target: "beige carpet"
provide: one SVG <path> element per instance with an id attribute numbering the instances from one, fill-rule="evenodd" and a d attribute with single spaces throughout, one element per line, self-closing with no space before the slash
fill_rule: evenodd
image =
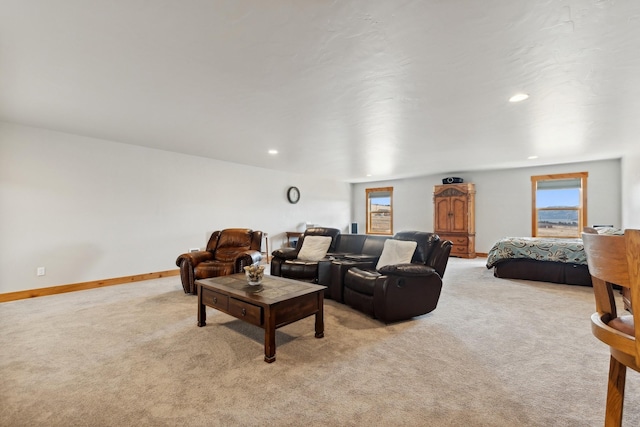
<path id="1" fill-rule="evenodd" d="M 438 308 L 432 313 L 407 322 L 386 326 L 339 303 L 325 301 L 325 339 L 314 339 L 313 317 L 277 330 L 277 361 L 272 364 L 263 363 L 263 331 L 209 308 L 207 327 L 196 327 L 196 297 L 185 295 L 176 277 L 0 304 L 0 412 L 1 426 L 403 426 L 602 426 L 609 350 L 591 335 L 589 317 L 593 310 L 591 288 L 494 278 L 482 260 L 451 259 L 445 278 L 445 284 Z M 632 371 L 628 375 L 624 426 L 640 426 L 640 375 Z"/>

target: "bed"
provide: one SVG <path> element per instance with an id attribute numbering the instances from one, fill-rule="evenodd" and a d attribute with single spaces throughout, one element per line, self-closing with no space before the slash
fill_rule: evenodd
<path id="1" fill-rule="evenodd" d="M 539 281 L 575 285 L 591 286 L 591 277 L 589 273 L 585 254 L 582 239 L 552 238 L 507 237 L 497 241 L 488 254 L 486 265 L 488 269 L 494 268 L 494 277 Z M 624 230 L 610 226 L 595 226 L 589 230 L 603 234 L 624 235 Z"/>
<path id="2" fill-rule="evenodd" d="M 585 253 L 581 239 L 566 239 L 519 237 L 507 237 L 497 241 L 488 254 L 486 265 L 488 269 L 494 268 L 494 277 L 539 281 L 575 285 L 591 286 L 591 277 L 589 273 Z"/>

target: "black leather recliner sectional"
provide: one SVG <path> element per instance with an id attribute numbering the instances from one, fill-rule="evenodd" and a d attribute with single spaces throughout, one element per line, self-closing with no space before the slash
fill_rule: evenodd
<path id="1" fill-rule="evenodd" d="M 353 267 L 346 272 L 342 286 L 344 303 L 386 323 L 396 322 L 431 312 L 436 308 L 442 288 L 442 280 L 453 242 L 440 240 L 437 234 L 411 231 L 397 233 L 393 239 L 401 240 L 416 241 L 417 245 L 410 263 L 385 266 L 376 271 L 374 263 L 368 267 Z"/>
<path id="2" fill-rule="evenodd" d="M 442 278 L 445 271 L 452 245 L 450 241 L 443 241 L 434 233 L 414 231 L 400 232 L 393 236 L 341 234 L 338 229 L 317 227 L 308 229 L 298 241 L 296 248 L 278 249 L 272 253 L 271 275 L 312 282 L 327 286 L 325 297 L 344 303 L 386 323 L 403 320 L 430 312 L 436 308 L 442 286 Z M 384 241 L 391 239 L 417 241 L 417 246 L 410 263 L 383 267 L 378 271 L 374 270 L 384 247 Z M 311 235 L 332 236 L 332 242 L 325 258 L 319 261 L 301 261 L 296 259 L 306 237 Z"/>

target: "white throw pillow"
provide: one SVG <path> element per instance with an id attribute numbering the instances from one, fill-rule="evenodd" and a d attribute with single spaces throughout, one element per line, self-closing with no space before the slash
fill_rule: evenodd
<path id="1" fill-rule="evenodd" d="M 388 265 L 393 265 L 410 263 L 418 243 L 414 241 L 408 241 L 389 239 L 384 242 L 383 251 L 376 266 L 376 270 Z"/>
<path id="2" fill-rule="evenodd" d="M 303 242 L 302 248 L 300 250 L 297 258 L 301 260 L 310 261 L 318 261 L 324 258 L 331 244 L 332 238 L 328 236 L 305 236 Z"/>

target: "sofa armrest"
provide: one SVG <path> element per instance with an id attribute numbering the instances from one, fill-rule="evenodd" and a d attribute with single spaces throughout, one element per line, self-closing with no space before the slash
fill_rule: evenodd
<path id="1" fill-rule="evenodd" d="M 331 266 L 334 261 L 334 257 L 326 257 L 318 262 L 318 271 L 317 284 L 322 285 L 329 287 L 331 280 Z M 329 292 L 325 291 L 325 295 Z"/>
<path id="2" fill-rule="evenodd" d="M 321 283 L 329 287 L 325 294 L 330 298 L 338 302 L 343 302 L 344 286 L 345 275 L 350 268 L 370 269 L 374 268 L 375 264 L 368 262 L 361 262 L 343 259 L 344 260 L 333 260 L 330 266 L 330 275 L 328 284 L 326 283 Z"/>
<path id="3" fill-rule="evenodd" d="M 259 263 L 262 259 L 262 253 L 256 250 L 247 250 L 237 254 L 235 261 L 235 266 L 236 272 L 243 272 L 244 267 L 247 266 Z"/>
<path id="4" fill-rule="evenodd" d="M 361 263 L 368 263 L 372 265 L 376 264 L 380 257 L 380 255 L 362 254 L 347 254 L 344 258 L 347 260 L 356 262 Z"/>
<path id="5" fill-rule="evenodd" d="M 296 259 L 299 252 L 296 248 L 282 248 L 273 251 L 272 254 L 273 257 L 278 258 L 285 260 L 291 260 Z"/>
<path id="6" fill-rule="evenodd" d="M 385 266 L 378 270 L 381 274 L 386 275 L 390 275 L 406 277 L 425 277 L 437 274 L 436 270 L 432 267 L 421 264 L 407 263 L 409 264 L 401 264 Z"/>
<path id="7" fill-rule="evenodd" d="M 251 264 L 256 264 L 262 261 L 262 254 L 260 251 L 256 250 L 248 250 L 244 252 L 245 255 L 251 258 Z"/>
<path id="8" fill-rule="evenodd" d="M 196 252 L 185 253 L 180 255 L 179 256 L 176 261 L 176 265 L 180 268 L 185 261 L 193 267 L 197 266 L 201 262 L 210 260 L 214 259 L 213 253 L 206 251 L 198 251 Z"/>
<path id="9" fill-rule="evenodd" d="M 348 254 L 347 253 L 339 252 L 328 252 L 326 255 L 327 258 L 334 259 L 341 259 L 345 258 Z"/>

